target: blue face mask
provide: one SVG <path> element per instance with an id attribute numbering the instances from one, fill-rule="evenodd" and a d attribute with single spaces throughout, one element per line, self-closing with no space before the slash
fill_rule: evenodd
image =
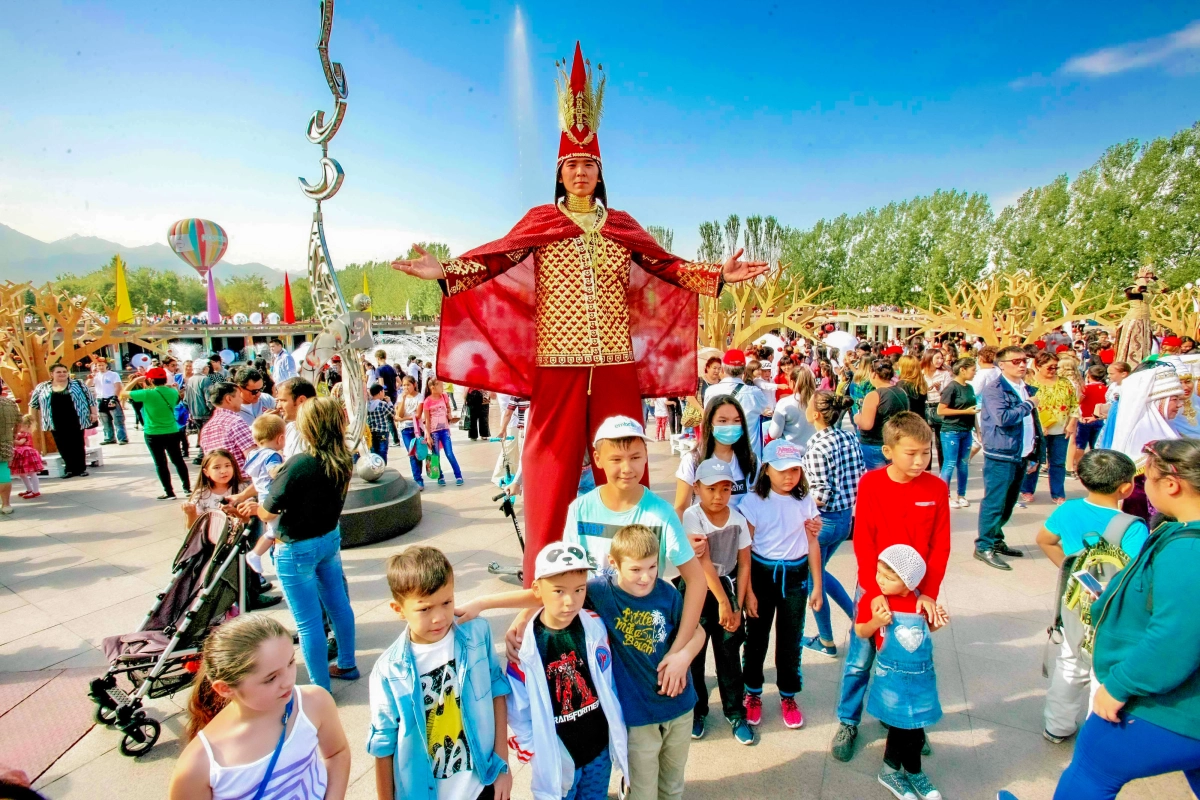
<path id="1" fill-rule="evenodd" d="M 720 443 L 726 445 L 732 445 L 741 439 L 743 434 L 743 427 L 740 425 L 719 425 L 713 427 L 713 437 Z"/>

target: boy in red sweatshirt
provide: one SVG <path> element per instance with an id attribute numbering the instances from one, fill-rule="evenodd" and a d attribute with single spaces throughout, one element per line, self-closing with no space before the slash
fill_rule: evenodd
<path id="1" fill-rule="evenodd" d="M 930 459 L 934 433 L 922 417 L 911 412 L 902 412 L 889 419 L 885 426 L 883 452 L 890 464 L 866 473 L 859 483 L 853 539 L 858 571 L 856 621 L 867 621 L 873 616 L 872 602 L 882 597 L 875 577 L 880 552 L 892 545 L 900 544 L 912 546 L 924 558 L 927 567 L 925 577 L 910 596 L 913 608 L 908 610 L 924 614 L 930 623 L 944 624 L 936 604 L 950 553 L 950 518 L 947 485 L 935 474 L 924 470 Z M 852 629 L 836 715 L 841 722 L 831 745 L 832 756 L 843 762 L 852 759 L 875 653 L 874 640 L 858 638 Z"/>

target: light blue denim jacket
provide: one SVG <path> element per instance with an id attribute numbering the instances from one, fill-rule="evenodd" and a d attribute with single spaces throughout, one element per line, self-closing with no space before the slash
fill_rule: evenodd
<path id="1" fill-rule="evenodd" d="M 377 660 L 371 674 L 369 688 L 371 729 L 365 748 L 375 758 L 392 756 L 396 797 L 406 800 L 437 800 L 437 784 L 428 752 L 423 694 L 407 627 L 397 640 Z M 493 649 L 490 626 L 485 620 L 475 619 L 463 624 L 454 624 L 456 670 L 460 679 L 463 724 L 468 746 L 474 757 L 474 772 L 484 785 L 491 785 L 507 766 L 495 753 L 495 723 L 493 698 L 508 695 L 510 690 L 503 666 Z"/>

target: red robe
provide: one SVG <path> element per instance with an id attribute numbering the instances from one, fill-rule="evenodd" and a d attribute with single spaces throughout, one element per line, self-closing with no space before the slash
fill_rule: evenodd
<path id="1" fill-rule="evenodd" d="M 515 264 L 505 254 L 580 236 L 580 227 L 554 204 L 533 207 L 504 238 L 466 252 L 461 258 L 486 264 L 490 279 L 474 288 L 443 299 L 437 367 L 439 377 L 454 384 L 525 397 L 531 396 L 535 361 L 535 268 L 532 254 Z M 627 213 L 610 209 L 600 234 L 631 251 L 632 261 L 627 297 L 639 393 L 643 397 L 686 396 L 695 393 L 698 310 L 697 294 L 656 277 L 686 262 L 667 252 Z"/>

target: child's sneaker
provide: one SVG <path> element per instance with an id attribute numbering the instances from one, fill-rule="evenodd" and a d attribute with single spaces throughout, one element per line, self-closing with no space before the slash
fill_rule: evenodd
<path id="1" fill-rule="evenodd" d="M 794 697 L 785 697 L 781 699 L 781 708 L 783 720 L 786 727 L 793 729 L 797 729 L 803 727 L 804 723 L 804 718 L 803 713 L 796 701 Z"/>
<path id="2" fill-rule="evenodd" d="M 705 717 L 697 714 L 693 718 L 693 723 L 691 735 L 691 739 L 698 740 L 704 737 L 705 730 Z"/>
<path id="3" fill-rule="evenodd" d="M 837 657 L 837 648 L 833 645 L 826 645 L 820 641 L 819 636 L 803 637 L 801 641 L 803 647 L 829 657 Z"/>
<path id="4" fill-rule="evenodd" d="M 754 694 L 748 692 L 745 697 L 744 704 L 747 716 L 746 719 L 747 724 L 751 726 L 757 726 L 761 724 L 762 710 L 762 703 L 761 694 Z"/>
<path id="5" fill-rule="evenodd" d="M 462 478 L 456 478 L 456 486 L 463 486 L 464 484 L 464 479 Z"/>
<path id="6" fill-rule="evenodd" d="M 918 800 L 916 793 L 905 774 L 899 770 L 892 771 L 885 765 L 878 777 L 878 782 L 882 785 L 899 800 Z"/>
<path id="7" fill-rule="evenodd" d="M 1044 729 L 1042 735 L 1045 740 L 1054 744 L 1062 744 L 1068 737 L 1066 736 L 1061 736 L 1050 733 L 1048 730 Z"/>
<path id="8" fill-rule="evenodd" d="M 942 796 L 940 792 L 933 784 L 926 774 L 922 771 L 914 774 L 906 773 L 906 776 L 910 785 L 920 800 L 942 800 Z"/>
<path id="9" fill-rule="evenodd" d="M 731 724 L 733 736 L 738 743 L 744 745 L 752 745 L 754 741 L 753 733 L 745 719 L 736 719 Z"/>

